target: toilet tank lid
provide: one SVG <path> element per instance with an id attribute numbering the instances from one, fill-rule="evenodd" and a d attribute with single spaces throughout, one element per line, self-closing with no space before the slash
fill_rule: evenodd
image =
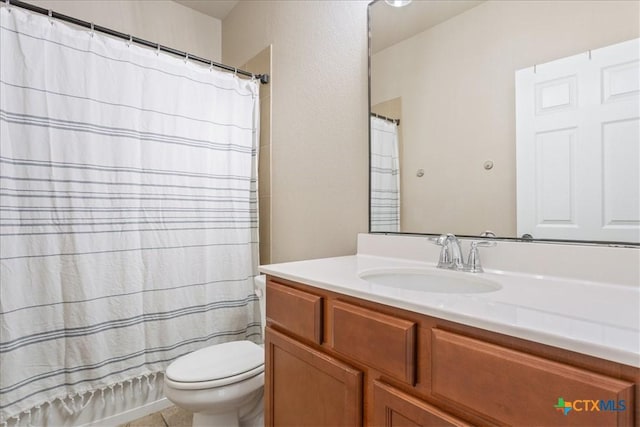
<path id="1" fill-rule="evenodd" d="M 235 341 L 209 346 L 180 357 L 170 364 L 165 374 L 169 379 L 178 382 L 199 382 L 216 380 L 236 376 L 255 369 L 264 364 L 264 349 L 251 341 Z"/>

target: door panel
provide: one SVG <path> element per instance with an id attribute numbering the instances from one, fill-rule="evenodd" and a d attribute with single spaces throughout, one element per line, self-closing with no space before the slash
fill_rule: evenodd
<path id="1" fill-rule="evenodd" d="M 374 409 L 374 420 L 373 425 L 377 426 L 392 427 L 415 427 L 438 426 L 470 426 L 470 425 L 454 417 L 431 405 L 379 381 L 374 381 L 373 401 Z"/>
<path id="2" fill-rule="evenodd" d="M 315 350 L 268 327 L 266 327 L 266 350 L 265 406 L 265 422 L 267 426 L 293 426 L 297 427 L 312 426 L 362 426 L 362 388 L 363 376 L 361 372 L 336 359 Z"/>

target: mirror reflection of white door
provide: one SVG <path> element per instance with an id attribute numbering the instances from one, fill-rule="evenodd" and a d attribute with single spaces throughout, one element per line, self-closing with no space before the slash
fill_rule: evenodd
<path id="1" fill-rule="evenodd" d="M 582 54 L 516 71 L 516 156 L 517 178 L 517 235 L 531 234 L 535 238 L 640 242 L 640 38 Z"/>

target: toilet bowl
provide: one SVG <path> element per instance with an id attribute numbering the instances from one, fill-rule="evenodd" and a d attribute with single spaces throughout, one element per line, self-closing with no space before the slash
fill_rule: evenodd
<path id="1" fill-rule="evenodd" d="M 264 348 L 250 341 L 236 341 L 209 346 L 180 357 L 169 365 L 164 375 L 164 394 L 175 405 L 193 413 L 193 427 L 216 426 L 232 427 L 239 425 L 241 419 L 258 417 L 262 411 L 264 376 Z M 261 320 L 263 330 L 265 323 L 265 276 L 258 276 L 254 279 L 256 294 L 260 300 Z"/>

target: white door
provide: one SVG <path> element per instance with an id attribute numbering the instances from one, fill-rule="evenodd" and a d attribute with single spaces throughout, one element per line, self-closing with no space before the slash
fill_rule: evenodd
<path id="1" fill-rule="evenodd" d="M 516 151 L 517 177 L 517 235 L 531 234 L 534 238 L 640 242 L 640 38 L 540 65 L 516 72 Z"/>

